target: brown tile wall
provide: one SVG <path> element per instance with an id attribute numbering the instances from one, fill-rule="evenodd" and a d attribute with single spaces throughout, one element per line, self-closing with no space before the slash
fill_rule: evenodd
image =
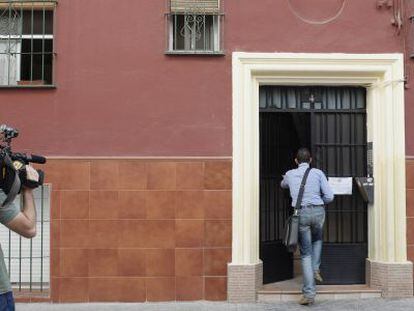
<path id="1" fill-rule="evenodd" d="M 51 299 L 55 302 L 67 302 L 110 301 L 139 302 L 144 301 L 227 300 L 227 263 L 231 261 L 231 160 L 131 160 L 113 159 L 108 160 L 50 160 L 45 168 L 47 181 L 52 184 L 51 265 Z"/>
<path id="2" fill-rule="evenodd" d="M 52 184 L 51 261 L 51 299 L 55 302 L 114 301 L 226 300 L 227 263 L 231 261 L 231 160 L 119 160 L 108 160 L 52 160 L 46 165 L 47 181 Z M 407 161 L 407 229 L 408 259 L 414 262 L 414 158 Z"/>

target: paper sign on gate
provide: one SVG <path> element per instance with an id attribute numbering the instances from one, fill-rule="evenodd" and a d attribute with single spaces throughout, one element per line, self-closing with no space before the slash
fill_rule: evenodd
<path id="1" fill-rule="evenodd" d="M 335 195 L 352 195 L 352 187 L 353 183 L 352 182 L 352 177 L 329 177 L 328 182 L 332 189 Z"/>

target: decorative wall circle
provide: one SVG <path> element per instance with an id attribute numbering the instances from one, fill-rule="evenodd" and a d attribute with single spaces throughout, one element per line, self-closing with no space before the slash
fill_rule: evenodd
<path id="1" fill-rule="evenodd" d="M 334 13 L 327 17 L 316 18 L 308 17 L 305 12 L 300 12 L 300 5 L 312 6 L 312 2 L 316 2 L 311 0 L 307 0 L 306 2 L 302 1 L 298 3 L 294 3 L 300 0 L 292 0 L 287 0 L 289 8 L 295 16 L 304 22 L 310 24 L 317 25 L 321 25 L 329 23 L 337 19 L 343 12 L 346 5 L 346 0 L 338 0 L 338 7 Z M 318 7 L 324 1 L 319 1 Z"/>

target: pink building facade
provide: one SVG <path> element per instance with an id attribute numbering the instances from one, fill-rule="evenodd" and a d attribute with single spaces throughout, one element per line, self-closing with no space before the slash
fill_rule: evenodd
<path id="1" fill-rule="evenodd" d="M 397 1 L 315 0 L 303 2 L 298 0 L 222 0 L 219 9 L 212 9 L 190 14 L 206 16 L 215 15 L 216 19 L 207 19 L 203 40 L 212 44 L 198 48 L 206 53 L 195 53 L 189 33 L 182 35 L 191 41 L 182 43 L 174 32 L 185 31 L 174 25 L 185 22 L 173 17 L 184 14 L 165 0 L 60 0 L 54 8 L 53 35 L 53 82 L 39 85 L 6 85 L 1 88 L 2 122 L 18 127 L 22 133 L 13 148 L 46 155 L 48 160 L 45 170 L 52 189 L 51 216 L 50 302 L 227 300 L 240 301 L 239 295 L 251 296 L 252 288 L 239 289 L 229 286 L 235 254 L 235 210 L 238 197 L 234 190 L 234 130 L 235 78 L 233 56 L 236 52 L 276 54 L 280 53 L 359 54 L 397 54 L 403 57 L 405 84 L 405 131 L 406 203 L 406 271 L 412 271 L 409 261 L 414 259 L 414 174 L 413 107 L 411 47 L 414 43 L 409 17 L 414 11 L 408 0 L 401 9 Z M 391 23 L 395 11 L 403 13 L 401 29 Z M 412 273 L 404 290 L 412 296 Z M 377 287 L 386 292 L 388 287 L 382 283 Z M 254 272 L 263 274 L 262 267 Z"/>

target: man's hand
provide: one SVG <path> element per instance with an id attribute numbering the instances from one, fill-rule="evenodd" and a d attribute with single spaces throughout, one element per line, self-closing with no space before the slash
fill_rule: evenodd
<path id="1" fill-rule="evenodd" d="M 22 236 L 27 238 L 31 238 L 35 237 L 36 233 L 36 210 L 34 201 L 33 190 L 24 187 L 21 194 L 23 199 L 23 208 L 21 212 L 14 218 L 6 224 L 6 227 Z"/>
<path id="2" fill-rule="evenodd" d="M 281 176 L 283 177 L 283 178 L 280 185 L 281 187 L 281 188 L 285 189 L 289 188 L 289 183 L 288 183 L 286 174 Z"/>

